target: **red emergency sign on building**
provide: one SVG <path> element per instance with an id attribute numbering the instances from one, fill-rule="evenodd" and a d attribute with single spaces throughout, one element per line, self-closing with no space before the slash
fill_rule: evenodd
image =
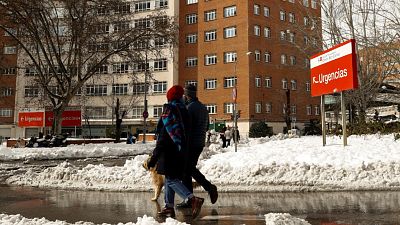
<path id="1" fill-rule="evenodd" d="M 44 112 L 42 111 L 40 112 L 19 112 L 18 117 L 18 126 L 21 127 L 43 127 L 44 123 Z"/>
<path id="2" fill-rule="evenodd" d="M 79 110 L 71 110 L 67 111 L 64 111 L 62 114 L 62 121 L 61 126 L 64 127 L 70 127 L 81 126 L 81 111 Z M 45 125 L 47 127 L 51 127 L 54 119 L 54 113 L 51 111 L 46 111 L 45 118 L 46 116 Z"/>
<path id="3" fill-rule="evenodd" d="M 325 94 L 329 94 L 357 88 L 358 86 L 357 69 L 355 49 L 355 40 L 350 40 L 335 46 L 325 51 L 312 56 L 310 60 L 311 74 L 311 96 L 320 96 Z"/>

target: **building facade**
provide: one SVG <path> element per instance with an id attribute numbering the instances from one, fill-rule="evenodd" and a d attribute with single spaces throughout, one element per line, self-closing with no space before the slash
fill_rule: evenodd
<path id="1" fill-rule="evenodd" d="M 179 83 L 183 85 L 189 83 L 197 84 L 199 98 L 209 109 L 212 122 L 233 126 L 232 114 L 234 109 L 233 90 L 237 89 L 236 93 L 237 108 L 239 112 L 238 127 L 241 132 L 247 133 L 252 123 L 265 120 L 275 133 L 282 132 L 286 125 L 285 121 L 290 117 L 291 125 L 301 128 L 303 124 L 311 119 L 319 118 L 319 98 L 311 98 L 310 91 L 310 80 L 309 57 L 321 50 L 321 13 L 319 0 L 275 0 L 269 1 L 251 0 L 245 1 L 229 0 L 223 1 L 205 0 L 182 0 L 180 8 Z"/>
<path id="2" fill-rule="evenodd" d="M 15 95 L 16 91 L 17 56 L 17 49 L 16 44 L 10 36 L 10 33 L 2 30 L 0 33 L 0 43 L 1 47 L 0 60 L 0 139 L 14 137 L 16 125 L 14 121 Z M 12 34 L 17 31 L 11 26 L 7 29 Z"/>

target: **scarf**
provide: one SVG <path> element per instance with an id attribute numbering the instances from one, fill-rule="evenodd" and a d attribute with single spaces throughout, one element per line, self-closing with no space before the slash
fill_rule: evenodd
<path id="1" fill-rule="evenodd" d="M 185 129 L 184 126 L 180 112 L 180 110 L 185 108 L 185 107 L 182 101 L 178 100 L 174 100 L 164 105 L 164 110 L 161 116 L 157 126 L 157 131 L 159 134 L 163 126 L 166 130 L 172 140 L 177 146 L 179 151 L 181 151 L 182 147 L 182 142 L 185 135 L 184 133 Z"/>

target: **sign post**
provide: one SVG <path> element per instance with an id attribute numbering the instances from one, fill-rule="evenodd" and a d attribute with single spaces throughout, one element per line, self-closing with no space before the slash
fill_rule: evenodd
<path id="1" fill-rule="evenodd" d="M 324 110 L 325 99 L 324 95 L 341 92 L 342 123 L 343 139 L 343 145 L 347 146 L 346 117 L 346 112 L 344 98 L 344 91 L 358 88 L 357 67 L 356 61 L 355 40 L 352 39 L 347 41 L 315 55 L 310 58 L 311 76 L 311 96 L 321 96 L 321 115 L 323 135 L 323 145 L 326 145 L 325 109 Z"/>
<path id="2" fill-rule="evenodd" d="M 238 117 L 237 112 L 237 93 L 236 80 L 235 82 L 235 86 L 232 90 L 232 96 L 234 103 L 233 118 L 234 116 L 234 130 L 233 128 L 234 146 L 235 152 L 237 152 L 237 141 L 238 143 L 237 131 L 238 127 L 237 126 L 237 121 Z"/>

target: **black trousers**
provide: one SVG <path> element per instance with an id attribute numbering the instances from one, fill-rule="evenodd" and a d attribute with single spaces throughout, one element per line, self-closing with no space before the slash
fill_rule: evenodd
<path id="1" fill-rule="evenodd" d="M 189 191 L 193 192 L 192 178 L 201 186 L 208 192 L 211 188 L 211 184 L 205 177 L 196 167 L 199 157 L 203 149 L 203 146 L 202 148 L 190 149 L 191 153 L 190 158 L 190 164 L 188 170 L 189 170 L 185 175 L 183 179 L 183 183 L 189 190 Z"/>

